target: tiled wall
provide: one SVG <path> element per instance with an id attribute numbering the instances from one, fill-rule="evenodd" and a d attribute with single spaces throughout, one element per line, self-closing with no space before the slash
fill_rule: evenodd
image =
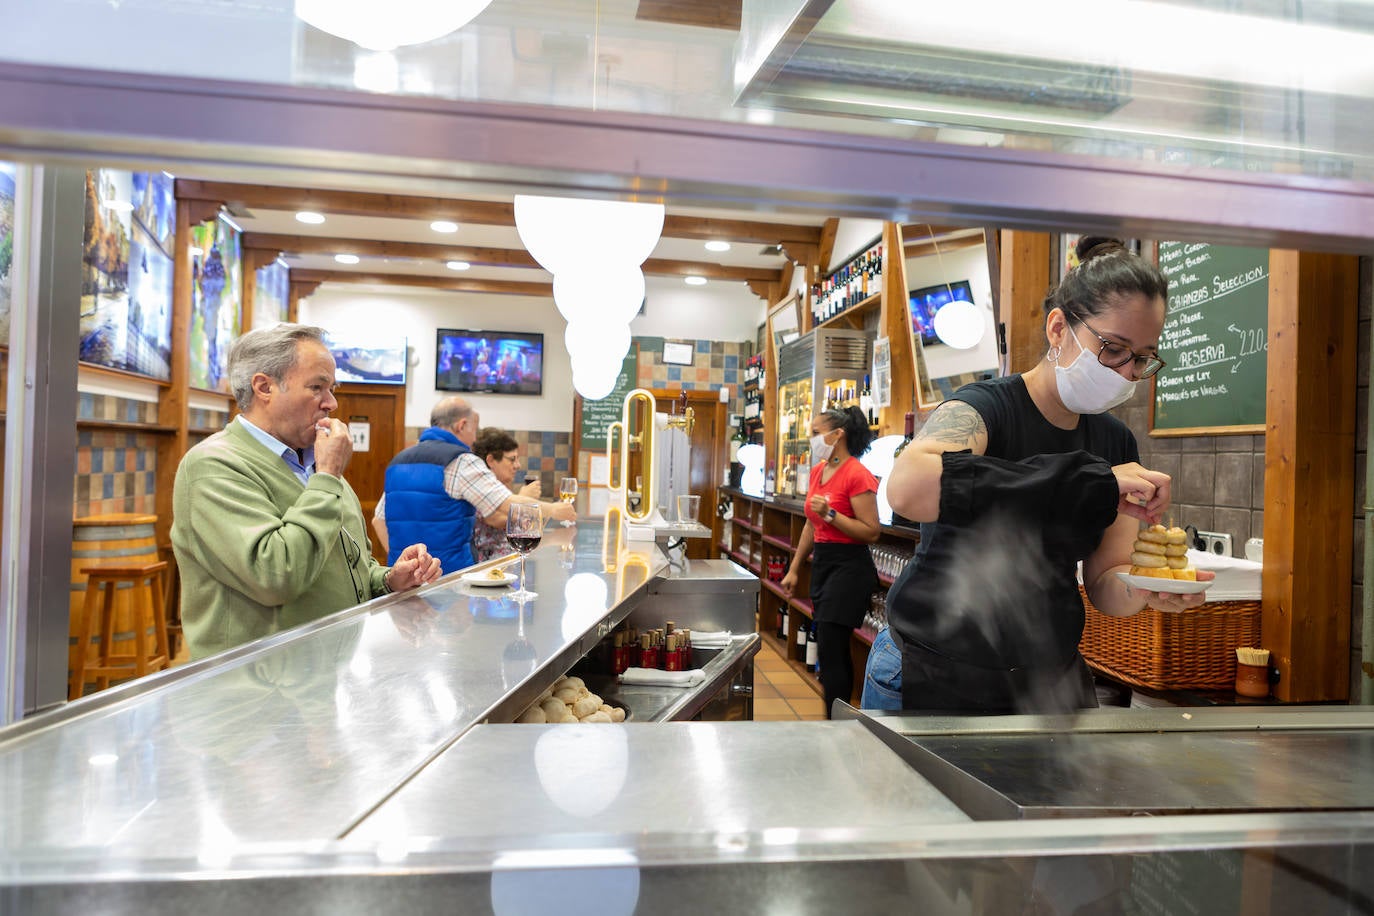
<path id="1" fill-rule="evenodd" d="M 102 420 L 122 422 L 154 423 L 158 422 L 158 404 L 154 402 L 142 401 L 86 392 L 78 393 L 77 418 L 85 420 Z"/>
<path id="2" fill-rule="evenodd" d="M 522 430 L 507 430 L 518 442 L 523 465 L 526 471 L 540 474 L 543 498 L 551 498 L 555 493 L 560 477 L 567 475 L 571 462 L 571 433 Z M 406 442 L 408 446 L 416 443 L 423 429 L 418 427 L 406 427 Z"/>
<path id="3" fill-rule="evenodd" d="M 157 438 L 153 433 L 84 428 L 78 429 L 73 509 L 74 517 L 131 512 L 154 514 L 155 509 Z M 82 392 L 78 396 L 78 419 L 126 422 L 157 423 L 157 403 Z"/>
<path id="4" fill-rule="evenodd" d="M 190 429 L 195 430 L 221 429 L 229 423 L 230 415 L 229 410 L 218 410 L 192 407 L 188 409 L 189 417 L 188 425 Z"/>
<path id="5" fill-rule="evenodd" d="M 754 351 L 752 342 L 697 340 L 679 340 L 668 338 L 669 342 L 689 344 L 693 346 L 693 362 L 691 366 L 669 365 L 662 362 L 663 338 L 640 337 L 635 339 L 639 345 L 638 384 L 646 388 L 700 390 L 718 390 L 723 385 L 729 386 L 731 396 L 729 413 L 736 414 L 743 410 L 741 387 L 743 379 L 743 364 Z"/>
<path id="6" fill-rule="evenodd" d="M 1132 400 L 1114 412 L 1130 427 L 1137 440 L 1143 466 L 1171 475 L 1172 480 L 1173 524 L 1180 526 L 1192 525 L 1201 530 L 1231 534 L 1235 556 L 1243 556 L 1246 539 L 1263 536 L 1264 435 L 1241 435 L 1152 438 L 1149 434 L 1150 384 L 1140 384 Z"/>
<path id="7" fill-rule="evenodd" d="M 78 429 L 73 517 L 132 512 L 153 514 L 155 510 L 156 460 L 157 440 L 149 433 Z"/>

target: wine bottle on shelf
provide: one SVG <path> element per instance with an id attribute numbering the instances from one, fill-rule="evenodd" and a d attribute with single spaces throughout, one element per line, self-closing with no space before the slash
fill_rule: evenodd
<path id="1" fill-rule="evenodd" d="M 818 669 L 818 647 L 816 637 L 816 623 L 812 621 L 807 631 L 807 635 L 805 649 L 805 663 L 809 671 L 816 672 Z"/>
<path id="2" fill-rule="evenodd" d="M 865 374 L 862 393 L 861 391 L 859 406 L 865 412 L 869 426 L 872 427 L 877 425 L 872 399 L 872 395 L 869 376 Z"/>
<path id="3" fill-rule="evenodd" d="M 794 656 L 798 662 L 805 663 L 808 628 L 804 620 L 799 618 L 797 624 L 797 628 L 794 652 Z"/>
<path id="4" fill-rule="evenodd" d="M 894 451 L 893 456 L 894 465 L 900 456 L 914 437 L 914 430 L 915 416 L 914 412 L 907 412 L 904 416 L 903 440 Z M 915 523 L 897 513 L 894 508 L 892 519 L 892 525 L 911 528 L 917 527 Z"/>
<path id="5" fill-rule="evenodd" d="M 777 615 L 777 624 L 776 635 L 779 640 L 786 640 L 787 636 L 788 612 L 788 607 L 784 604 L 778 608 Z"/>

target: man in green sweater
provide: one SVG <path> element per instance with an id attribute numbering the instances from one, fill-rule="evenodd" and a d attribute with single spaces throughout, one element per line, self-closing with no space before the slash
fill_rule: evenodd
<path id="1" fill-rule="evenodd" d="M 389 592 L 412 588 L 435 580 L 441 574 L 440 563 L 419 543 L 406 548 L 392 567 L 380 566 L 372 556 L 359 500 L 342 476 L 353 453 L 347 425 L 327 415 L 334 409 L 335 364 L 320 329 L 292 323 L 249 331 L 234 344 L 228 358 L 228 378 L 241 414 L 225 428 L 186 453 L 175 476 L 172 538 L 180 575 L 183 628 L 193 658 L 200 658 L 327 615 Z"/>

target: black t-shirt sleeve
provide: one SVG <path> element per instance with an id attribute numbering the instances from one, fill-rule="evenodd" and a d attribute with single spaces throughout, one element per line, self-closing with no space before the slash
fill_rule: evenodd
<path id="1" fill-rule="evenodd" d="M 962 387 L 955 392 L 950 399 L 962 402 L 976 410 L 982 419 L 988 435 L 986 454 L 1005 454 L 1007 446 L 1005 438 L 1012 424 L 1009 417 L 1010 404 L 1000 389 L 984 384 L 975 383 Z"/>

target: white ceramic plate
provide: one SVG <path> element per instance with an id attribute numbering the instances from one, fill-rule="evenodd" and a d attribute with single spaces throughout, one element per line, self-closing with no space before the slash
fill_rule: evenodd
<path id="1" fill-rule="evenodd" d="M 517 581 L 517 576 L 509 572 L 503 572 L 502 578 L 491 578 L 486 570 L 475 572 L 462 575 L 461 580 L 471 585 L 481 587 L 504 587 L 513 584 Z"/>
<path id="2" fill-rule="evenodd" d="M 1129 586 L 1142 590 L 1164 593 L 1179 594 L 1194 594 L 1206 591 L 1213 582 L 1207 581 L 1176 580 L 1134 575 L 1117 572 L 1118 578 Z"/>

